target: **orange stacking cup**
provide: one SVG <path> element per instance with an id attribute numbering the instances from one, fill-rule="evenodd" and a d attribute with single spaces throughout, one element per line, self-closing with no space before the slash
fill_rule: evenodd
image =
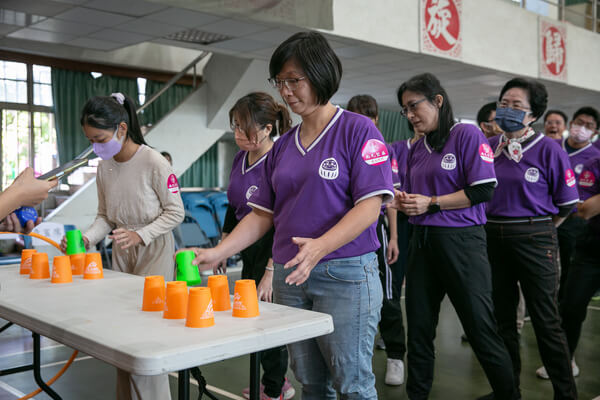
<path id="1" fill-rule="evenodd" d="M 30 279 L 45 279 L 50 278 L 49 266 L 48 257 L 47 253 L 37 253 L 37 252 L 32 255 L 32 267 L 30 275 Z"/>
<path id="2" fill-rule="evenodd" d="M 226 275 L 212 275 L 208 277 L 208 281 L 207 286 L 210 288 L 213 301 L 213 305 L 214 311 L 225 311 L 231 309 L 231 303 L 229 291 L 228 280 Z"/>
<path id="3" fill-rule="evenodd" d="M 103 279 L 103 269 L 101 257 L 101 253 L 86 253 L 85 256 L 85 261 L 84 265 L 85 265 L 83 276 L 84 279 Z"/>
<path id="4" fill-rule="evenodd" d="M 142 311 L 163 311 L 165 307 L 165 286 L 164 277 L 160 275 L 154 276 L 146 276 L 144 284 L 143 299 Z"/>
<path id="5" fill-rule="evenodd" d="M 166 291 L 166 302 L 163 315 L 163 318 L 168 319 L 182 319 L 186 318 L 187 313 L 188 291 L 186 282 L 182 281 L 173 281 L 167 282 Z"/>
<path id="6" fill-rule="evenodd" d="M 81 253 L 79 254 L 74 254 L 69 256 L 70 258 L 71 265 L 72 271 L 72 275 L 82 275 L 84 272 L 86 254 L 85 253 Z"/>
<path id="7" fill-rule="evenodd" d="M 72 282 L 72 275 L 71 264 L 69 256 L 56 256 L 53 261 L 52 277 L 51 282 L 54 283 L 67 283 Z"/>
<path id="8" fill-rule="evenodd" d="M 236 317 L 249 318 L 258 316 L 259 314 L 257 291 L 255 281 L 251 279 L 244 279 L 235 281 L 234 300 L 232 316 Z"/>
<path id="9" fill-rule="evenodd" d="M 31 271 L 32 263 L 32 255 L 37 252 L 35 249 L 25 249 L 23 250 L 22 251 L 21 257 L 20 274 L 23 275 L 29 275 Z"/>
<path id="10" fill-rule="evenodd" d="M 194 287 L 189 289 L 188 306 L 186 324 L 187 327 L 198 328 L 209 327 L 214 325 L 214 317 L 212 300 L 211 295 L 211 290 L 207 287 Z"/>

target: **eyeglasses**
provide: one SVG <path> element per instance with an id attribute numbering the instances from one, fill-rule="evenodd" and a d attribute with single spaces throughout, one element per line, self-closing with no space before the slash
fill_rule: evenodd
<path id="1" fill-rule="evenodd" d="M 499 108 L 510 108 L 522 111 L 529 113 L 531 113 L 531 109 L 527 108 L 519 103 L 510 103 L 507 101 L 503 100 L 496 103 L 498 109 Z"/>
<path id="2" fill-rule="evenodd" d="M 275 89 L 282 90 L 284 86 L 288 89 L 292 91 L 294 91 L 297 89 L 299 82 L 306 79 L 306 77 L 300 77 L 298 78 L 281 79 L 273 78 L 269 78 L 268 81 Z"/>
<path id="3" fill-rule="evenodd" d="M 584 127 L 595 132 L 596 132 L 597 128 L 595 123 L 593 122 L 588 122 L 586 123 L 585 121 L 578 119 L 574 120 L 573 120 L 572 124 L 575 125 L 583 126 Z"/>
<path id="4" fill-rule="evenodd" d="M 238 131 L 245 136 L 249 141 L 251 137 L 252 137 L 256 138 L 258 133 L 259 132 L 265 128 L 267 126 L 260 126 L 252 132 L 250 132 L 251 136 L 250 137 L 247 133 L 240 125 L 235 122 L 231 122 L 230 127 L 231 131 L 235 133 L 237 129 L 237 131 Z M 260 143 L 266 138 L 264 138 L 257 142 Z"/>
<path id="5" fill-rule="evenodd" d="M 427 100 L 427 98 L 422 98 L 424 99 L 419 100 L 407 105 L 406 107 L 402 107 L 401 111 L 401 115 L 405 117 L 407 117 L 407 116 L 409 112 L 414 114 L 417 108 L 418 104 L 419 104 Z"/>

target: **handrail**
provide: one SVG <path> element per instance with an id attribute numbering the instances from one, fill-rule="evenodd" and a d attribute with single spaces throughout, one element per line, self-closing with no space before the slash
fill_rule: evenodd
<path id="1" fill-rule="evenodd" d="M 169 80 L 165 84 L 158 92 L 151 96 L 152 97 L 136 110 L 136 114 L 139 114 L 141 112 L 151 104 L 161 95 L 167 90 L 175 84 L 179 79 L 185 75 L 190 68 L 194 68 L 194 88 L 196 85 L 196 66 L 199 62 L 211 53 L 203 50 L 200 55 L 187 65 L 178 73 Z M 89 157 L 93 152 L 93 148 L 94 147 L 90 146 L 75 158 L 78 159 L 85 159 Z"/>

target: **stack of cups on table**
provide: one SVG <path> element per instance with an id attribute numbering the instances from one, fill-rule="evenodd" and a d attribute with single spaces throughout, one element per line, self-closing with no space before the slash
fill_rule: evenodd
<path id="1" fill-rule="evenodd" d="M 162 311 L 164 319 L 186 319 L 185 327 L 203 328 L 215 325 L 214 311 L 226 311 L 232 309 L 227 276 L 223 275 L 213 275 L 208 278 L 208 287 L 191 287 L 188 292 L 187 286 L 201 283 L 198 267 L 193 265 L 191 261 L 195 258 L 194 251 L 183 251 L 176 254 L 177 272 L 177 281 L 167 282 L 165 288 L 164 276 L 145 276 L 143 296 L 142 311 Z M 248 318 L 259 316 L 257 292 L 254 280 L 237 280 L 235 286 L 234 303 L 232 315 L 235 317 Z"/>
<path id="2" fill-rule="evenodd" d="M 102 262 L 100 253 L 85 253 L 85 248 L 81 233 L 78 229 L 66 232 L 67 243 L 66 256 L 56 256 L 53 261 L 52 276 L 50 273 L 48 257 L 47 253 L 38 252 L 34 249 L 23 249 L 21 256 L 20 274 L 25 275 L 29 275 L 30 279 L 46 279 L 51 278 L 51 283 L 71 283 L 73 275 L 83 275 L 83 279 L 103 279 L 103 273 Z"/>

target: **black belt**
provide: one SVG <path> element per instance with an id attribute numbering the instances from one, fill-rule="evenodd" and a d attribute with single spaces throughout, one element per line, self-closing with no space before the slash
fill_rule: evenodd
<path id="1" fill-rule="evenodd" d="M 530 224 L 539 222 L 552 221 L 552 216 L 545 216 L 523 217 L 513 217 L 493 216 L 489 216 L 487 219 L 488 222 L 500 224 L 517 224 L 526 223 Z"/>

